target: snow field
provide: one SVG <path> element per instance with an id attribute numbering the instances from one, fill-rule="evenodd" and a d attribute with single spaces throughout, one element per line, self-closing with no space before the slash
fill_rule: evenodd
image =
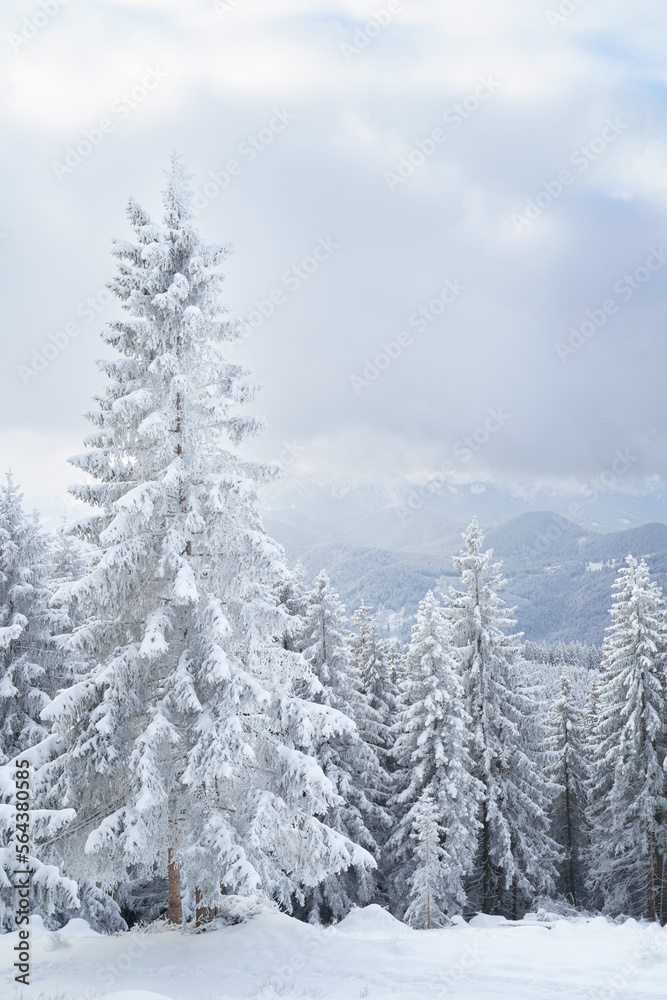
<path id="1" fill-rule="evenodd" d="M 630 920 L 618 926 L 603 918 L 539 921 L 532 915 L 516 924 L 493 917 L 477 917 L 442 930 L 413 931 L 374 905 L 353 912 L 333 928 L 312 927 L 278 912 L 265 911 L 245 924 L 194 934 L 171 931 L 103 936 L 93 933 L 82 920 L 72 920 L 63 930 L 51 935 L 34 920 L 31 986 L 21 994 L 13 986 L 12 953 L 17 934 L 5 934 L 0 940 L 0 996 L 5 1000 L 21 997 L 25 1000 L 220 1000 L 275 1000 L 350 1000 L 364 996 L 376 1000 L 435 1000 L 446 996 L 466 1000 L 567 998 L 573 1000 L 663 1000 L 667 995 L 667 929 Z"/>

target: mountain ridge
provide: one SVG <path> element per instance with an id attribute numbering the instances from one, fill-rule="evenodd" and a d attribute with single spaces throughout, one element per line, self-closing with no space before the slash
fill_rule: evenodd
<path id="1" fill-rule="evenodd" d="M 302 561 L 311 582 L 322 567 L 327 570 L 350 614 L 362 602 L 377 608 L 388 629 L 408 639 L 411 620 L 421 599 L 429 589 L 444 590 L 458 581 L 451 558 L 461 550 L 463 530 L 475 512 L 486 533 L 486 544 L 502 564 L 507 584 L 502 596 L 509 607 L 516 606 L 517 627 L 529 639 L 542 642 L 576 641 L 599 644 L 608 625 L 612 583 L 622 562 L 630 552 L 638 558 L 646 557 L 655 580 L 667 590 L 667 506 L 660 492 L 649 500 L 626 493 L 606 497 L 600 507 L 606 518 L 601 528 L 592 521 L 577 523 L 552 510 L 530 507 L 535 501 L 484 483 L 484 489 L 457 488 L 457 496 L 436 494 L 423 500 L 423 506 L 408 515 L 396 511 L 397 493 L 379 486 L 301 481 L 295 488 L 292 484 L 267 503 L 264 518 L 267 529 L 285 547 L 289 562 Z M 664 510 L 664 519 L 641 520 L 644 513 Z M 624 520 L 636 521 L 629 527 L 619 525 Z M 515 516 L 502 518 L 510 510 Z"/>

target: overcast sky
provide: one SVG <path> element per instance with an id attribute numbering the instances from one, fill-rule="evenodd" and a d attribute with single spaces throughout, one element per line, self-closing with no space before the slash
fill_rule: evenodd
<path id="1" fill-rule="evenodd" d="M 279 303 L 236 351 L 265 386 L 255 406 L 269 424 L 253 453 L 287 463 L 293 470 L 346 476 L 400 474 L 419 480 L 452 461 L 455 475 L 474 472 L 502 479 L 590 478 L 611 467 L 618 451 L 631 458 L 628 475 L 666 474 L 665 391 L 667 275 L 666 6 L 657 0 L 375 0 L 41 0 L 4 0 L 0 9 L 3 58 L 0 248 L 3 281 L 0 451 L 31 497 L 58 496 L 76 475 L 64 459 L 79 450 L 88 426 L 83 416 L 99 383 L 94 361 L 108 350 L 98 337 L 103 322 L 115 314 L 103 288 L 113 272 L 109 241 L 130 235 L 124 212 L 129 194 L 158 216 L 163 172 L 172 147 L 185 156 L 201 193 L 198 223 L 205 237 L 235 244 L 227 272 L 227 302 L 236 316 L 268 312 L 271 292 Z M 66 324 L 76 324 L 77 335 L 66 340 Z"/>

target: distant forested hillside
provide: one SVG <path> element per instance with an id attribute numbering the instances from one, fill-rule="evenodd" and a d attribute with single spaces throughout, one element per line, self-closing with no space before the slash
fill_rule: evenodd
<path id="1" fill-rule="evenodd" d="M 502 561 L 507 584 L 503 597 L 509 606 L 516 606 L 517 620 L 527 639 L 552 643 L 580 641 L 599 645 L 609 622 L 610 590 L 619 565 L 629 553 L 646 558 L 655 579 L 667 590 L 667 524 L 656 521 L 620 530 L 609 530 L 614 523 L 638 520 L 629 497 L 606 502 L 613 514 L 604 532 L 576 524 L 553 511 L 525 510 L 526 501 L 499 491 L 487 490 L 477 495 L 471 488 L 455 497 L 435 496 L 416 511 L 408 512 L 380 489 L 355 487 L 336 492 L 301 484 L 299 492 L 269 509 L 265 521 L 268 531 L 285 546 L 290 561 L 302 561 L 310 580 L 325 567 L 350 611 L 364 602 L 379 610 L 381 618 L 406 639 L 419 602 L 429 589 L 447 589 L 458 584 L 451 557 L 459 551 L 463 526 L 479 501 L 480 519 L 495 557 Z M 640 512 L 661 513 L 662 498 L 640 498 L 636 507 Z M 497 519 L 523 506 L 524 512 L 498 523 Z"/>

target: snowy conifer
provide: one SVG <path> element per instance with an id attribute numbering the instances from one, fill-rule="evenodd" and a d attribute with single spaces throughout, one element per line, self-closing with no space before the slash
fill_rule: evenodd
<path id="1" fill-rule="evenodd" d="M 406 648 L 399 638 L 393 637 L 386 640 L 381 644 L 382 654 L 387 670 L 394 697 L 393 714 L 395 714 L 398 703 L 399 689 L 406 676 Z"/>
<path id="2" fill-rule="evenodd" d="M 481 783 L 472 775 L 473 764 L 469 751 L 469 718 L 464 707 L 464 691 L 443 610 L 430 591 L 420 604 L 407 655 L 408 677 L 404 708 L 395 725 L 398 733 L 393 752 L 398 766 L 397 778 L 402 787 L 395 797 L 398 824 L 388 844 L 393 870 L 393 890 L 397 913 L 405 912 L 410 884 L 414 890 L 415 866 L 420 855 L 415 855 L 412 843 L 415 825 L 424 821 L 425 800 L 436 818 L 442 841 L 438 848 L 431 843 L 430 874 L 440 865 L 438 878 L 430 883 L 438 911 L 449 915 L 462 912 L 467 903 L 464 882 L 472 872 L 476 853 L 479 824 L 477 817 L 482 793 Z"/>
<path id="3" fill-rule="evenodd" d="M 479 817 L 481 824 L 474 882 L 468 892 L 485 913 L 516 913 L 518 905 L 528 906 L 537 895 L 554 892 L 558 849 L 548 832 L 551 790 L 548 781 L 532 755 L 532 728 L 525 738 L 522 732 L 524 721 L 534 717 L 538 707 L 522 683 L 518 664 L 520 636 L 506 633 L 515 626 L 497 592 L 503 585 L 499 564 L 491 563 L 492 551 L 482 551 L 483 535 L 475 518 L 464 534 L 465 550 L 453 560 L 465 589 L 459 592 L 452 589 L 446 611 L 452 627 L 452 641 L 458 652 L 466 693 L 466 709 L 472 721 L 472 753 L 475 775 L 484 787 Z"/>
<path id="4" fill-rule="evenodd" d="M 598 694 L 596 741 L 591 788 L 591 885 L 601 896 L 605 912 L 665 919 L 664 859 L 667 842 L 665 772 L 663 768 L 665 749 L 665 638 L 662 629 L 663 606 L 661 590 L 650 579 L 646 563 L 629 556 L 617 576 L 612 617 L 603 645 L 603 658 Z"/>
<path id="5" fill-rule="evenodd" d="M 294 651 L 302 652 L 308 641 L 306 619 L 309 605 L 308 601 L 309 597 L 305 582 L 305 570 L 300 562 L 292 569 L 286 571 L 284 580 L 280 581 L 277 592 L 279 605 L 285 610 L 288 616 L 283 637 L 284 648 Z"/>
<path id="6" fill-rule="evenodd" d="M 411 901 L 405 913 L 405 920 L 411 927 L 426 929 L 441 927 L 449 922 L 447 912 L 442 909 L 442 901 L 448 898 L 450 890 L 447 880 L 447 863 L 444 859 L 445 853 L 441 844 L 445 834 L 439 822 L 440 811 L 427 791 L 417 802 L 411 812 L 412 823 L 411 838 L 415 843 L 414 847 L 415 865 L 408 879 L 410 886 Z"/>
<path id="7" fill-rule="evenodd" d="M 326 814 L 326 822 L 339 832 L 364 847 L 377 858 L 391 820 L 383 805 L 387 792 L 388 776 L 381 765 L 375 745 L 365 743 L 358 729 L 323 740 L 317 748 L 316 755 L 325 773 L 339 793 L 340 801 Z M 350 651 L 350 635 L 346 627 L 345 610 L 326 573 L 322 570 L 310 595 L 306 623 L 307 644 L 304 652 L 320 688 L 318 700 L 342 713 L 358 726 L 362 726 L 368 707 Z M 311 892 L 308 899 L 309 919 L 315 922 L 341 919 L 354 905 L 368 905 L 377 895 L 376 873 L 361 865 L 341 874 L 332 874 Z"/>
<path id="8" fill-rule="evenodd" d="M 49 607 L 52 594 L 48 587 L 50 544 L 40 527 L 36 517 L 28 517 L 23 508 L 21 495 L 9 473 L 5 486 L 0 486 L 0 764 L 13 758 L 22 751 L 40 742 L 49 735 L 49 729 L 39 715 L 55 694 L 57 683 L 56 656 L 50 634 L 60 616 Z"/>
<path id="9" fill-rule="evenodd" d="M 10 927 L 14 895 L 11 889 L 12 873 L 17 866 L 16 846 L 18 833 L 29 837 L 27 860 L 34 873 L 32 877 L 32 903 L 47 915 L 58 905 L 77 906 L 76 883 L 60 875 L 57 868 L 49 863 L 48 852 L 38 848 L 71 819 L 71 812 L 60 808 L 50 786 L 50 775 L 44 771 L 58 748 L 41 714 L 50 703 L 61 681 L 62 663 L 53 645 L 51 633 L 62 625 L 61 614 L 49 607 L 52 594 L 47 582 L 51 569 L 51 545 L 35 517 L 26 516 L 19 491 L 8 474 L 6 484 L 0 487 L 0 766 L 0 901 L 8 907 L 2 921 Z M 27 831 L 19 828 L 21 814 L 17 810 L 17 761 L 21 761 L 21 797 L 28 790 L 31 822 Z"/>
<path id="10" fill-rule="evenodd" d="M 99 665 L 86 678 L 57 697 L 47 711 L 66 746 L 62 784 L 63 801 L 77 810 L 77 821 L 61 847 L 68 870 L 99 884 L 116 885 L 132 864 L 148 876 L 169 874 L 170 919 L 181 919 L 181 881 L 204 909 L 220 904 L 224 890 L 268 894 L 288 907 L 295 894 L 352 864 L 373 864 L 369 855 L 320 819 L 338 801 L 335 790 L 310 752 L 326 738 L 346 732 L 350 725 L 341 714 L 295 695 L 308 667 L 302 657 L 282 645 L 288 617 L 275 596 L 285 575 L 283 550 L 265 534 L 258 512 L 257 486 L 271 479 L 275 470 L 243 459 L 237 446 L 262 423 L 237 411 L 254 393 L 246 369 L 225 359 L 224 345 L 242 336 L 238 326 L 224 318 L 219 301 L 226 248 L 204 243 L 192 223 L 192 190 L 181 162 L 174 156 L 167 176 L 162 224 L 155 222 L 132 200 L 128 209 L 135 240 L 114 243 L 119 272 L 111 285 L 128 317 L 109 325 L 103 339 L 119 354 L 100 366 L 109 379 L 89 418 L 94 426 L 86 453 L 71 461 L 95 480 L 72 491 L 98 510 L 81 528 L 102 553 L 91 573 L 60 591 L 63 601 L 75 596 L 90 618 L 73 633 L 72 646 L 96 657 Z"/>
<path id="11" fill-rule="evenodd" d="M 370 607 L 364 605 L 355 611 L 353 617 L 354 634 L 352 640 L 352 656 L 360 678 L 361 689 L 364 693 L 367 704 L 366 718 L 359 723 L 364 741 L 375 744 L 384 755 L 390 748 L 390 728 L 396 706 L 396 690 L 390 678 L 375 620 Z"/>
<path id="12" fill-rule="evenodd" d="M 586 877 L 585 863 L 588 841 L 587 804 L 588 770 L 583 719 L 574 706 L 568 667 L 564 666 L 561 673 L 558 697 L 552 707 L 549 721 L 551 758 L 549 772 L 557 790 L 552 803 L 552 835 L 562 850 L 558 888 L 575 907 L 584 902 Z"/>

